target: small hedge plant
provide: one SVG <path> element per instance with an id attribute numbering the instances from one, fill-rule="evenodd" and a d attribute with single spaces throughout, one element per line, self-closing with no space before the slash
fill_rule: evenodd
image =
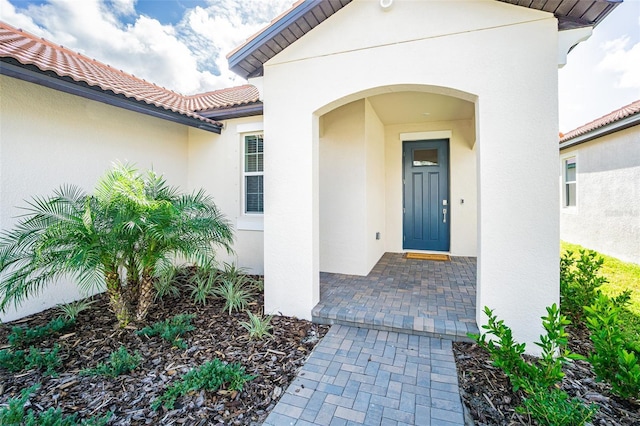
<path id="1" fill-rule="evenodd" d="M 52 376 L 56 375 L 56 371 L 62 364 L 59 357 L 60 346 L 56 344 L 52 350 L 45 349 L 41 350 L 31 346 L 28 351 L 24 350 L 6 349 L 0 351 L 0 367 L 12 372 L 34 369 L 44 370 L 44 374 Z"/>
<path id="2" fill-rule="evenodd" d="M 79 374 L 92 376 L 101 375 L 109 377 L 116 377 L 120 375 L 129 373 L 138 367 L 142 361 L 142 357 L 140 353 L 136 351 L 133 355 L 128 352 L 124 346 L 120 346 L 118 350 L 111 353 L 107 362 L 100 363 L 94 368 L 81 370 Z"/>
<path id="3" fill-rule="evenodd" d="M 105 426 L 112 416 L 112 412 L 102 417 L 92 417 L 83 421 L 77 421 L 77 414 L 69 415 L 64 415 L 60 409 L 50 408 L 42 413 L 37 413 L 31 409 L 25 412 L 25 406 L 30 396 L 39 389 L 40 385 L 36 384 L 26 389 L 22 390 L 19 398 L 9 398 L 7 407 L 0 408 L 0 425 L 7 426 L 41 426 L 45 425 L 58 426 L 74 426 L 78 425 L 87 426 Z"/>
<path id="4" fill-rule="evenodd" d="M 227 389 L 238 391 L 242 390 L 244 383 L 256 377 L 246 374 L 244 368 L 238 364 L 226 364 L 218 359 L 214 359 L 185 374 L 183 378 L 177 382 L 170 385 L 164 393 L 152 403 L 152 409 L 157 410 L 161 405 L 169 409 L 173 409 L 176 399 L 193 391 L 203 389 L 207 391 L 216 391 L 221 388 L 226 386 Z"/>
<path id="5" fill-rule="evenodd" d="M 601 293 L 592 305 L 585 307 L 586 319 L 586 324 L 591 333 L 590 337 L 595 349 L 588 359 L 592 364 L 598 380 L 605 381 L 611 384 L 613 393 L 624 398 L 633 398 L 640 399 L 640 356 L 632 350 L 625 349 L 626 342 L 620 328 L 619 316 L 629 301 L 630 292 L 628 291 L 615 298 L 609 298 Z"/>
<path id="6" fill-rule="evenodd" d="M 186 343 L 180 337 L 196 328 L 191 323 L 191 321 L 196 316 L 192 314 L 180 314 L 166 320 L 157 322 L 138 331 L 137 335 L 144 335 L 149 337 L 158 336 L 168 341 L 173 345 L 182 349 L 186 349 L 187 347 Z"/>
<path id="7" fill-rule="evenodd" d="M 547 308 L 547 315 L 542 318 L 546 334 L 540 336 L 540 341 L 535 343 L 542 349 L 540 358 L 530 362 L 523 357 L 527 345 L 516 342 L 513 338 L 511 329 L 505 325 L 503 320 L 498 320 L 491 309 L 485 307 L 484 311 L 488 318 L 488 324 L 483 326 L 487 333 L 469 336 L 489 352 L 495 366 L 503 370 L 509 379 L 514 391 L 522 390 L 525 395 L 522 406 L 516 409 L 521 413 L 526 413 L 540 425 L 557 426 L 565 426 L 583 425 L 592 417 L 596 409 L 594 405 L 585 406 L 583 402 L 576 398 L 571 398 L 557 386 L 564 376 L 562 365 L 572 359 L 583 358 L 567 350 L 568 335 L 565 327 L 571 323 L 566 317 L 560 314 L 560 310 L 555 304 Z M 495 341 L 486 338 L 489 335 L 495 336 Z"/>
<path id="8" fill-rule="evenodd" d="M 32 328 L 25 328 L 17 326 L 12 327 L 11 331 L 7 338 L 9 343 L 13 347 L 23 347 L 36 342 L 40 341 L 44 338 L 71 328 L 75 323 L 75 318 L 71 319 L 60 317 L 56 317 L 50 321 L 45 325 Z"/>

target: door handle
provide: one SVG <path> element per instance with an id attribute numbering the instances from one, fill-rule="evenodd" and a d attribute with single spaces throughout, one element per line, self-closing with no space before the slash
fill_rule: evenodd
<path id="1" fill-rule="evenodd" d="M 446 219 L 447 209 L 445 208 L 444 207 L 442 211 L 443 215 L 443 223 L 446 223 Z"/>

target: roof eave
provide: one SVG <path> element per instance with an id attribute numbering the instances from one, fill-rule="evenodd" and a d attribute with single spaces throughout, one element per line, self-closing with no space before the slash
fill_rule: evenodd
<path id="1" fill-rule="evenodd" d="M 58 76 L 53 76 L 40 70 L 34 66 L 12 64 L 7 62 L 7 58 L 1 58 L 0 65 L 0 74 L 37 84 L 67 93 L 143 114 L 219 134 L 221 133 L 221 125 L 210 123 L 150 104 L 133 99 L 80 82 L 71 79 Z"/>
<path id="2" fill-rule="evenodd" d="M 601 137 L 620 131 L 633 126 L 640 125 L 640 113 L 639 113 L 611 123 L 575 137 L 560 143 L 559 147 L 560 151 L 592 140 Z"/>
<path id="3" fill-rule="evenodd" d="M 277 50 L 269 49 L 273 52 L 267 53 L 261 52 L 260 58 L 253 57 L 253 53 L 265 46 L 279 34 L 294 24 L 306 14 L 322 3 L 331 1 L 339 5 L 338 9 L 342 8 L 352 0 L 303 0 L 300 4 L 296 5 L 282 16 L 230 54 L 228 56 L 229 69 L 243 78 L 260 77 L 264 72 L 264 63 L 297 40 L 298 36 L 292 41 L 286 40 L 286 43 Z M 558 30 L 562 31 L 585 27 L 595 27 L 624 0 L 593 0 L 587 11 L 595 4 L 603 5 L 603 9 L 592 19 L 583 19 L 584 13 L 580 17 L 570 16 L 573 8 L 566 12 L 557 12 L 559 7 L 569 0 L 559 0 L 554 3 L 524 1 L 526 0 L 499 0 L 499 1 L 521 7 L 525 7 L 554 14 L 558 21 Z M 315 27 L 315 24 L 311 29 L 304 32 L 302 36 Z M 331 16 L 335 11 L 327 16 Z"/>
<path id="4" fill-rule="evenodd" d="M 200 111 L 199 114 L 215 121 L 221 121 L 231 119 L 263 115 L 263 102 L 256 102 L 249 104 L 224 108 L 214 109 L 206 111 Z"/>
<path id="5" fill-rule="evenodd" d="M 263 73 L 263 67 L 262 65 L 252 70 L 246 70 L 241 66 L 244 61 L 252 55 L 254 51 L 265 45 L 269 41 L 300 19 L 315 8 L 328 0 L 305 0 L 292 9 L 281 18 L 273 23 L 236 51 L 232 52 L 228 57 L 228 61 L 229 69 L 244 78 L 260 77 Z M 340 8 L 352 0 L 333 0 L 334 3 L 341 3 Z M 282 48 L 288 47 L 290 43 Z"/>
<path id="6" fill-rule="evenodd" d="M 246 74 L 243 69 L 238 65 L 257 48 L 273 37 L 273 36 L 286 28 L 295 21 L 321 2 L 323 0 L 306 0 L 288 14 L 264 30 L 240 49 L 229 56 L 228 61 L 230 70 L 240 75 Z"/>

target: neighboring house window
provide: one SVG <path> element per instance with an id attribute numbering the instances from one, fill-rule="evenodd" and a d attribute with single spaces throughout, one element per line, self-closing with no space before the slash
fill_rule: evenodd
<path id="1" fill-rule="evenodd" d="M 563 207 L 575 207 L 577 194 L 576 193 L 576 180 L 577 176 L 576 171 L 576 157 L 572 157 L 564 160 L 563 165 L 564 194 Z"/>
<path id="2" fill-rule="evenodd" d="M 264 213 L 264 178 L 263 141 L 263 134 L 244 135 L 244 197 L 245 213 Z"/>

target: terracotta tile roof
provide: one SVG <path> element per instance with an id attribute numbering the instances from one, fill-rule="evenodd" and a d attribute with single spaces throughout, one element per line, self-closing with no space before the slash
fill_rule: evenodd
<path id="1" fill-rule="evenodd" d="M 257 102 L 259 101 L 259 91 L 255 86 L 247 84 L 247 85 L 223 89 L 185 97 L 189 110 L 194 111 L 200 111 L 244 105 Z"/>
<path id="2" fill-rule="evenodd" d="M 247 85 L 219 90 L 190 96 L 186 96 L 144 80 L 85 56 L 13 27 L 0 20 L 0 57 L 13 59 L 24 65 L 33 65 L 43 72 L 50 71 L 61 77 L 67 77 L 77 82 L 83 82 L 89 85 L 124 96 L 132 100 L 140 101 L 193 118 L 210 123 L 216 123 L 200 115 L 196 111 L 211 110 L 259 102 L 259 91 L 253 86 Z"/>
<path id="3" fill-rule="evenodd" d="M 636 101 L 599 118 L 575 129 L 563 135 L 560 139 L 560 143 L 564 142 L 593 131 L 600 128 L 614 123 L 626 118 L 640 113 L 640 100 Z"/>

